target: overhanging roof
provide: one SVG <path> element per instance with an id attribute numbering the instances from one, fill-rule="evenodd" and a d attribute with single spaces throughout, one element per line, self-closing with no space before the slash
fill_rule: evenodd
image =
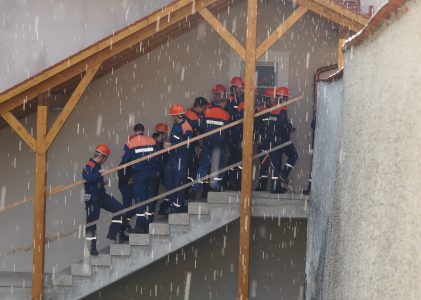
<path id="1" fill-rule="evenodd" d="M 95 76 L 97 78 L 118 67 L 160 46 L 170 40 L 194 28 L 203 19 L 197 12 L 206 7 L 214 13 L 235 5 L 245 0 L 176 0 L 136 22 L 90 46 L 83 50 L 63 60 L 49 68 L 18 84 L 0 94 L 0 115 L 11 110 L 18 116 L 29 112 L 34 106 L 29 104 L 41 93 L 52 92 L 65 89 L 72 90 L 80 80 L 82 74 L 90 67 L 101 64 L 101 68 Z M 367 25 L 367 18 L 349 10 L 328 0 L 294 0 L 300 5 L 340 25 L 356 31 Z"/>

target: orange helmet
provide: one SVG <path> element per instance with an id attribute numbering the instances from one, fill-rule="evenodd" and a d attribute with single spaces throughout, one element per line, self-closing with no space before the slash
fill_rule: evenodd
<path id="1" fill-rule="evenodd" d="M 242 88 L 244 88 L 244 82 L 242 78 L 237 76 L 235 77 L 233 77 L 230 82 L 231 85 L 234 86 Z"/>
<path id="2" fill-rule="evenodd" d="M 283 96 L 288 96 L 288 97 L 290 96 L 290 92 L 288 88 L 286 87 L 278 87 L 276 90 L 276 95 Z"/>
<path id="3" fill-rule="evenodd" d="M 224 94 L 226 93 L 226 89 L 224 85 L 220 84 L 217 84 L 213 86 L 212 91 L 213 93 Z"/>
<path id="4" fill-rule="evenodd" d="M 154 128 L 154 130 L 158 132 L 167 133 L 169 132 L 169 128 L 167 124 L 162 122 L 157 124 L 156 124 Z"/>
<path id="5" fill-rule="evenodd" d="M 109 156 L 111 152 L 109 147 L 105 144 L 100 144 L 96 146 L 95 151 L 107 157 Z"/>
<path id="6" fill-rule="evenodd" d="M 181 115 L 185 114 L 186 112 L 185 108 L 181 105 L 179 104 L 175 104 L 171 106 L 169 113 L 170 116 L 174 116 Z"/>
<path id="7" fill-rule="evenodd" d="M 267 97 L 271 98 L 275 98 L 276 94 L 275 96 L 275 88 L 269 87 L 268 89 L 267 87 L 264 93 L 264 96 Z"/>

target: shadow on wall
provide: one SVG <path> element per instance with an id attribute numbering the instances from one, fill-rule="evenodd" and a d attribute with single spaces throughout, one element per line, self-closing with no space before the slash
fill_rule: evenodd
<path id="1" fill-rule="evenodd" d="M 143 269 L 85 298 L 86 300 L 103 299 L 214 299 L 235 299 L 237 291 L 237 281 L 239 241 L 239 222 L 235 221 L 211 234 Z M 304 299 L 304 277 L 306 234 L 306 220 L 269 219 L 253 218 L 252 223 L 251 266 L 250 275 L 250 299 Z M 190 297 L 185 297 L 186 287 Z"/>

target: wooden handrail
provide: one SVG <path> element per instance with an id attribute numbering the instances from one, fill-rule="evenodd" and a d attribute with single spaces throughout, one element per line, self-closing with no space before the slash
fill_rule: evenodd
<path id="1" fill-rule="evenodd" d="M 100 222 L 112 219 L 114 217 L 155 201 L 156 201 L 166 196 L 184 189 L 191 186 L 200 181 L 206 180 L 215 176 L 219 174 L 227 171 L 235 167 L 242 165 L 242 161 L 232 164 L 205 176 L 163 193 L 146 200 L 114 213 L 107 215 L 107 216 L 92 222 L 85 225 L 79 225 L 76 227 L 69 230 L 61 230 L 45 237 L 45 244 L 55 241 L 73 234 L 79 231 L 79 235 L 83 235 L 85 228 L 99 223 Z M 23 251 L 28 252 L 33 250 L 33 244 L 28 244 L 28 245 L 19 247 L 12 250 L 6 253 L 2 254 L 0 252 L 0 258 L 4 258 Z M 256 159 L 287 146 L 287 145 L 291 144 L 291 140 L 287 142 L 279 145 L 265 151 L 263 151 L 253 156 L 253 159 Z"/>
<path id="2" fill-rule="evenodd" d="M 116 172 L 127 167 L 163 154 L 170 152 L 170 151 L 186 145 L 193 142 L 204 138 L 213 134 L 218 133 L 225 130 L 240 124 L 244 121 L 241 119 L 216 129 L 215 129 L 182 142 L 178 144 L 143 157 L 132 161 L 125 164 L 121 165 L 115 167 L 104 171 L 103 176 Z M 81 180 L 65 186 L 61 185 L 50 188 L 50 191 L 46 193 L 48 197 L 61 193 L 83 184 L 85 180 Z M 287 106 L 296 102 L 303 99 L 304 96 L 299 96 L 288 101 L 284 103 L 271 107 L 260 112 L 254 114 L 254 118 L 270 112 L 279 108 L 283 106 Z M 0 213 L 21 205 L 25 203 L 33 200 L 33 195 L 28 197 L 24 197 L 24 199 L 5 206 L 2 208 L 0 208 Z"/>

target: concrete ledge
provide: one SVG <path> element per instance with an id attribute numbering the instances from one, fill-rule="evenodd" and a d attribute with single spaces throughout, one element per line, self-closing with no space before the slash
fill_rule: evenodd
<path id="1" fill-rule="evenodd" d="M 130 245 L 128 244 L 111 244 L 110 247 L 110 255 L 121 256 L 130 256 L 131 252 Z"/>
<path id="2" fill-rule="evenodd" d="M 168 224 L 171 225 L 183 225 L 188 226 L 190 223 L 190 215 L 187 213 L 179 213 L 175 214 L 169 214 L 168 217 Z"/>
<path id="3" fill-rule="evenodd" d="M 72 264 L 71 267 L 71 275 L 76 276 L 90 276 L 92 275 L 91 270 L 91 266 L 87 264 Z"/>
<path id="4" fill-rule="evenodd" d="M 73 276 L 69 274 L 58 274 L 60 275 L 55 275 L 53 280 L 52 281 L 52 285 L 57 286 L 72 286 L 73 280 L 72 281 Z"/>
<path id="5" fill-rule="evenodd" d="M 169 224 L 167 223 L 152 223 L 150 224 L 149 233 L 152 235 L 169 235 L 170 233 Z"/>
<path id="6" fill-rule="evenodd" d="M 129 237 L 129 244 L 133 246 L 146 246 L 150 245 L 150 235 L 148 234 L 130 234 Z"/>
<path id="7" fill-rule="evenodd" d="M 91 256 L 91 265 L 98 266 L 111 266 L 111 255 L 104 254 L 100 254 L 97 256 Z"/>
<path id="8" fill-rule="evenodd" d="M 196 202 L 191 202 L 189 203 L 188 204 L 188 213 L 191 215 L 207 215 L 209 212 L 209 208 L 208 203 Z"/>

